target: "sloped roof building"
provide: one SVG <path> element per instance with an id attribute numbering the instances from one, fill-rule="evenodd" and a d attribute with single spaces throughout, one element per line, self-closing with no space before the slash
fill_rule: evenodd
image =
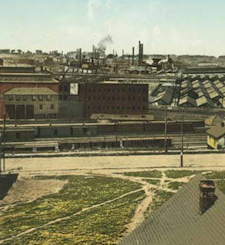
<path id="1" fill-rule="evenodd" d="M 203 178 L 203 175 L 198 175 L 182 188 L 172 197 L 151 215 L 139 226 L 119 243 L 121 245 L 201 245 L 220 245 L 224 244 L 225 238 L 225 197 L 223 193 L 217 189 L 215 191 L 215 195 L 216 199 L 213 205 L 206 211 L 202 215 L 199 211 L 200 192 L 199 187 L 200 182 Z"/>

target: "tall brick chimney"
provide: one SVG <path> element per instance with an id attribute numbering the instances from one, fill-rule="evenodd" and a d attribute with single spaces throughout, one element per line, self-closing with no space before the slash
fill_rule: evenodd
<path id="1" fill-rule="evenodd" d="M 215 193 L 215 185 L 213 181 L 209 180 L 202 180 L 199 185 L 200 191 L 199 208 L 199 213 L 202 214 L 208 210 L 214 203 L 217 198 L 214 193 Z"/>

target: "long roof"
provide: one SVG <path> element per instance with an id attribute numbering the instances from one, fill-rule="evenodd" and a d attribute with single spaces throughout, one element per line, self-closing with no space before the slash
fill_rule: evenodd
<path id="1" fill-rule="evenodd" d="M 121 245 L 201 245 L 223 245 L 225 240 L 225 197 L 223 193 L 217 189 L 215 192 L 217 199 L 212 207 L 208 209 L 202 216 L 199 212 L 199 186 L 200 180 L 203 179 L 203 175 L 198 175 L 182 188 L 172 197 L 151 215 L 139 226 L 119 243 Z"/>
<path id="2" fill-rule="evenodd" d="M 4 95 L 57 95 L 59 94 L 51 89 L 47 88 L 13 88 L 4 93 Z"/>

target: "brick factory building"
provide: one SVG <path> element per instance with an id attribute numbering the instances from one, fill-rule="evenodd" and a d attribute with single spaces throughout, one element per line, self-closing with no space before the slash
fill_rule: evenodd
<path id="1" fill-rule="evenodd" d="M 116 82 L 103 82 L 101 83 L 88 83 L 79 85 L 79 95 L 84 104 L 84 117 L 90 117 L 93 113 L 112 114 L 147 114 L 148 110 L 148 84 L 120 84 Z"/>
<path id="2" fill-rule="evenodd" d="M 53 79 L 51 74 L 47 73 L 39 73 L 35 71 L 35 67 L 6 67 L 2 66 L 4 67 L 0 67 L 0 106 L 1 110 L 0 117 L 2 118 L 5 113 L 7 118 L 23 119 L 28 118 L 40 118 L 53 117 L 57 117 L 58 113 L 58 101 L 59 83 L 57 80 Z M 36 107 L 39 106 L 39 109 Z"/>

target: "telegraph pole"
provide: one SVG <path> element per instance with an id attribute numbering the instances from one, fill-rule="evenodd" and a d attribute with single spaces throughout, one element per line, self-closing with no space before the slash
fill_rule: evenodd
<path id="1" fill-rule="evenodd" d="M 182 111 L 181 126 L 181 145 L 180 160 L 180 166 L 183 167 L 183 109 Z"/>
<path id="2" fill-rule="evenodd" d="M 165 138 L 164 143 L 165 145 L 164 146 L 165 150 L 165 154 L 167 154 L 167 106 L 166 104 L 165 111 Z"/>

